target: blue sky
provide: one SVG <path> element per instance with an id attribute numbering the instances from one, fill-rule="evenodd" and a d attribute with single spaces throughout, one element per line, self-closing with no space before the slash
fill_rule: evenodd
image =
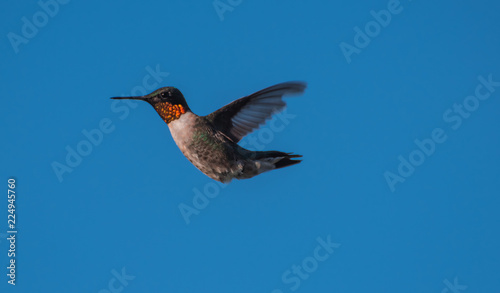
<path id="1" fill-rule="evenodd" d="M 499 113 L 500 105 L 499 4 L 495 1 L 464 2 L 400 0 L 334 2 L 274 1 L 119 1 L 43 1 L 28 3 L 11 1 L 0 9 L 1 118 L 1 180 L 16 179 L 16 286 L 8 285 L 7 197 L 0 207 L 0 233 L 1 292 L 455 292 L 489 292 L 499 289 L 500 160 Z M 178 86 L 194 112 L 203 116 L 238 98 L 274 84 L 291 80 L 303 80 L 309 84 L 304 95 L 287 99 L 287 111 L 242 142 L 248 147 L 299 153 L 305 157 L 301 164 L 221 186 L 200 172 L 183 157 L 170 136 L 168 128 L 148 104 L 111 101 L 108 97 L 135 94 L 166 86 Z M 182 214 L 179 207 L 188 207 L 192 214 Z"/>

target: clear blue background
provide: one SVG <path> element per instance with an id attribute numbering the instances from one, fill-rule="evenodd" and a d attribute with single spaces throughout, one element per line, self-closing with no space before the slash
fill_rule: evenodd
<path id="1" fill-rule="evenodd" d="M 342 41 L 353 45 L 354 27 L 363 27 L 374 18 L 369 11 L 387 9 L 388 1 L 244 1 L 219 17 L 211 1 L 73 1 L 59 6 L 59 10 L 16 54 L 7 36 L 10 31 L 21 36 L 22 16 L 30 20 L 41 8 L 36 2 L 12 1 L 2 4 L 0 41 L 1 176 L 5 191 L 0 207 L 1 292 L 97 292 L 108 287 L 114 269 L 135 276 L 121 292 L 292 292 L 291 284 L 283 284 L 281 274 L 313 254 L 319 236 L 342 245 L 300 284 L 297 292 L 443 292 L 446 280 L 468 286 L 464 292 L 492 292 L 500 288 L 500 236 L 500 166 L 500 89 L 493 93 L 456 131 L 442 117 L 445 111 L 474 93 L 480 75 L 500 81 L 500 6 L 497 1 L 401 1 L 402 11 L 348 63 L 339 46 Z M 157 87 L 171 85 L 181 89 L 194 112 L 203 116 L 240 97 L 276 83 L 291 80 L 308 81 L 306 94 L 288 99 L 288 113 L 297 116 L 264 147 L 269 150 L 293 151 L 305 156 L 302 164 L 227 185 L 187 225 L 177 206 L 182 203 L 193 207 L 194 189 L 201 190 L 215 182 L 194 168 L 182 155 L 171 138 L 167 127 L 148 104 L 136 104 L 125 118 L 112 110 L 110 96 L 129 95 L 148 73 L 147 66 L 169 73 Z M 387 171 L 397 173 L 399 155 L 406 157 L 416 148 L 413 140 L 429 138 L 434 128 L 443 128 L 448 138 L 392 193 L 383 175 Z M 64 164 L 68 146 L 75 148 L 85 137 L 81 131 L 97 128 L 102 118 L 110 119 L 114 128 L 71 173 L 64 174 L 61 183 L 51 167 L 54 161 Z M 5 237 L 7 212 L 6 181 L 12 175 L 17 179 L 17 286 L 7 285 L 7 244 Z"/>

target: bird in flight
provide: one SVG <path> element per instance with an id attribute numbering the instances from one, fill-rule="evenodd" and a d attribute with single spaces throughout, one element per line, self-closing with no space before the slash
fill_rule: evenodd
<path id="1" fill-rule="evenodd" d="M 168 126 L 175 142 L 186 158 L 197 168 L 209 177 L 220 182 L 227 183 L 234 179 L 248 179 L 264 172 L 289 166 L 299 163 L 301 160 L 294 159 L 302 156 L 300 155 L 276 151 L 252 151 L 239 146 L 238 142 L 245 136 L 263 124 L 275 113 L 283 109 L 286 105 L 282 98 L 286 95 L 295 95 L 303 93 L 307 83 L 294 81 L 277 84 L 236 100 L 206 116 L 198 116 L 191 111 L 182 93 L 176 87 L 163 87 L 145 96 L 123 97 L 115 97 L 111 99 L 128 99 L 145 101 L 152 105 L 162 119 Z"/>

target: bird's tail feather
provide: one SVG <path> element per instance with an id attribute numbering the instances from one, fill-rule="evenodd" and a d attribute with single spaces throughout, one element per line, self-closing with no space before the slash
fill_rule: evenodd
<path id="1" fill-rule="evenodd" d="M 265 160 L 270 162 L 274 164 L 275 168 L 276 169 L 277 169 L 289 166 L 300 163 L 303 160 L 295 160 L 292 158 L 296 158 L 303 157 L 300 155 L 276 151 L 258 151 L 256 152 L 255 153 L 255 159 L 258 160 Z"/>

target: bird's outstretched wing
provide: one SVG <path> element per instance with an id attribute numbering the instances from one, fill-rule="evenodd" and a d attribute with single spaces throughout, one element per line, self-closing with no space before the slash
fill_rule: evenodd
<path id="1" fill-rule="evenodd" d="M 240 141 L 246 135 L 256 129 L 268 119 L 276 112 L 281 111 L 286 105 L 282 98 L 285 95 L 301 94 L 305 89 L 307 85 L 303 82 L 293 81 L 278 84 L 264 89 L 247 96 L 234 101 L 205 117 L 212 122 L 216 129 L 223 133 L 235 142 Z"/>

